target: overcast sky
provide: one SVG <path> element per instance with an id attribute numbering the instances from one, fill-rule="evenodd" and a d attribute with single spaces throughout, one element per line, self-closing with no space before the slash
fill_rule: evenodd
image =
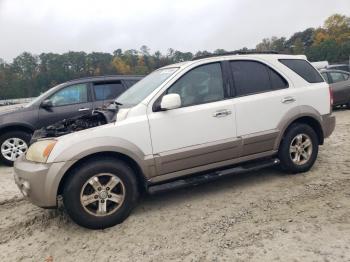
<path id="1" fill-rule="evenodd" d="M 138 49 L 143 45 L 147 45 L 153 52 L 157 50 L 164 52 L 170 47 L 182 51 L 214 50 L 220 48 L 228 50 L 234 50 L 244 47 L 253 48 L 262 38 L 274 36 L 284 36 L 288 37 L 295 32 L 311 27 L 321 26 L 326 18 L 335 13 L 350 14 L 350 0 L 173 0 L 56 0 L 0 0 L 0 58 L 9 61 L 22 52 L 27 51 L 36 54 L 44 52 L 54 52 L 61 53 L 69 51 L 94 51 L 113 52 L 116 48 L 129 49 Z"/>

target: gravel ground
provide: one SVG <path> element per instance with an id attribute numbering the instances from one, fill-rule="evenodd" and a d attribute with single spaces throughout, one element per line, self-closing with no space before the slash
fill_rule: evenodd
<path id="1" fill-rule="evenodd" d="M 93 231 L 82 228 L 74 224 L 62 210 L 43 210 L 32 205 L 21 197 L 14 185 L 10 168 L 0 168 L 0 261 L 187 261 L 350 261 L 350 110 L 336 111 L 337 121 L 336 131 L 320 150 L 319 158 L 311 172 L 299 175 L 285 175 L 277 170 L 269 169 L 249 174 L 234 176 L 196 187 L 145 197 L 127 220 L 122 224 L 106 230 Z"/>

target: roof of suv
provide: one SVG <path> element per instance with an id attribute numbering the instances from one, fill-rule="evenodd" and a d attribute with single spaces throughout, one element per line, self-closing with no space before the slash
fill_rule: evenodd
<path id="1" fill-rule="evenodd" d="M 189 65 L 204 61 L 211 62 L 221 61 L 231 59 L 249 59 L 254 58 L 267 60 L 274 59 L 272 60 L 281 59 L 302 59 L 306 60 L 307 59 L 305 55 L 299 55 L 277 54 L 262 54 L 256 53 L 258 54 L 253 53 L 255 54 L 233 54 L 213 56 L 208 57 L 190 61 L 182 62 L 165 66 L 163 69 L 177 67 L 185 67 Z"/>

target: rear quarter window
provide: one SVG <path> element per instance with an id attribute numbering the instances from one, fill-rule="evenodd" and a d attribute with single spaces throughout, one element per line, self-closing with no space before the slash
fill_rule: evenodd
<path id="1" fill-rule="evenodd" d="M 279 63 L 280 62 L 296 73 L 309 83 L 317 83 L 324 82 L 323 78 L 320 75 L 316 69 L 309 64 L 306 60 L 298 59 L 279 59 Z"/>

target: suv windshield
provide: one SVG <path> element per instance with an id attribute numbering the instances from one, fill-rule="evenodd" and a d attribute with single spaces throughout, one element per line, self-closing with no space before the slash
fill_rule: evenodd
<path id="1" fill-rule="evenodd" d="M 143 100 L 172 75 L 179 68 L 167 68 L 165 69 L 161 69 L 154 72 L 149 75 L 138 82 L 126 91 L 120 96 L 118 97 L 117 102 L 123 105 L 129 107 L 134 106 L 138 104 Z"/>

